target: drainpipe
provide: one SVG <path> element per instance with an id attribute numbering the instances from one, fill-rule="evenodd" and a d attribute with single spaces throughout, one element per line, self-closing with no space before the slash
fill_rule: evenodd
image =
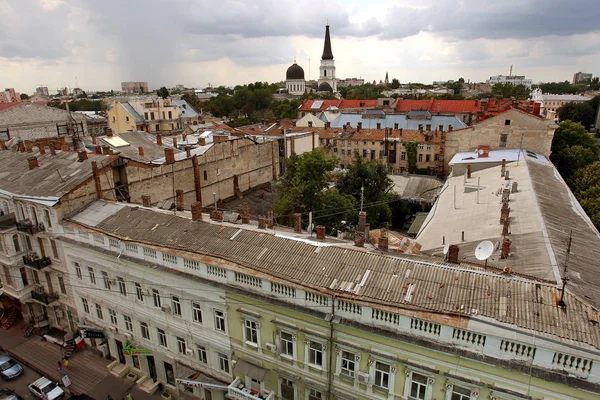
<path id="1" fill-rule="evenodd" d="M 335 296 L 332 295 L 331 300 L 332 298 L 331 313 L 331 318 L 329 322 L 330 328 L 329 348 L 328 373 L 328 383 L 327 396 L 327 400 L 332 400 L 333 398 L 332 390 L 333 380 L 333 374 L 332 367 L 334 348 L 333 338 L 334 332 L 334 325 L 335 303 Z"/>

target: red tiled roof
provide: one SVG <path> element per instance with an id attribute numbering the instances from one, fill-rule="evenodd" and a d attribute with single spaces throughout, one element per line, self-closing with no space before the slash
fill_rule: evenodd
<path id="1" fill-rule="evenodd" d="M 439 108 L 439 113 L 475 113 L 481 110 L 480 100 L 443 100 L 429 99 L 427 100 L 397 100 L 395 111 L 400 112 L 408 112 L 412 110 L 426 110 L 432 113 L 437 113 Z"/>
<path id="2" fill-rule="evenodd" d="M 223 130 L 231 132 L 233 131 L 233 128 L 232 128 L 225 124 L 219 124 L 214 127 L 215 130 Z"/>
<path id="3" fill-rule="evenodd" d="M 341 105 L 337 107 L 341 109 L 354 108 L 361 108 L 376 107 L 377 105 L 377 100 L 342 100 L 342 101 Z"/>
<path id="4" fill-rule="evenodd" d="M 21 104 L 23 103 L 17 102 L 13 102 L 11 103 L 0 103 L 0 111 L 13 107 L 17 105 Z"/>
<path id="5" fill-rule="evenodd" d="M 341 99 L 339 100 L 305 100 L 298 110 L 301 111 L 323 111 L 332 106 L 336 107 L 339 109 L 362 108 L 371 108 L 377 106 L 377 100 L 347 100 Z M 323 101 L 319 108 L 311 108 L 315 101 Z"/>

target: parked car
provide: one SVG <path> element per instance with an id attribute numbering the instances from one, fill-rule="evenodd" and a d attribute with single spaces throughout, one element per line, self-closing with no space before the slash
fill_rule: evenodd
<path id="1" fill-rule="evenodd" d="M 0 375 L 5 379 L 11 379 L 16 377 L 20 375 L 23 371 L 22 366 L 16 362 L 16 361 L 6 354 L 0 352 Z"/>
<path id="2" fill-rule="evenodd" d="M 13 391 L 9 389 L 1 389 L 0 392 L 0 400 L 23 400 L 22 398 Z"/>
<path id="3" fill-rule="evenodd" d="M 60 399 L 64 394 L 63 389 L 56 383 L 45 377 L 42 377 L 29 385 L 29 390 L 37 397 L 41 398 L 45 400 L 53 400 Z"/>

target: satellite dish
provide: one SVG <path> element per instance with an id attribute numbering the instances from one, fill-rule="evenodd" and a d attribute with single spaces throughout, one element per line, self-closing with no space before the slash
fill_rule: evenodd
<path id="1" fill-rule="evenodd" d="M 477 246 L 475 250 L 475 256 L 478 260 L 482 261 L 483 260 L 487 260 L 492 254 L 494 250 L 494 245 L 491 241 L 487 240 L 480 242 Z"/>
<path id="2" fill-rule="evenodd" d="M 443 253 L 444 254 L 446 255 L 447 254 L 449 250 L 450 244 L 446 244 L 445 246 L 444 244 Z"/>

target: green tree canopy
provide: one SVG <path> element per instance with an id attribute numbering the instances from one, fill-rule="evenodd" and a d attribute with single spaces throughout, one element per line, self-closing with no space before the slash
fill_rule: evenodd
<path id="1" fill-rule="evenodd" d="M 565 80 L 564 82 L 555 82 L 543 83 L 537 86 L 542 90 L 543 93 L 562 94 L 578 94 L 581 90 L 581 85 L 572 84 L 568 81 Z"/>
<path id="2" fill-rule="evenodd" d="M 21 93 L 20 95 L 20 99 L 23 100 L 27 100 L 31 97 L 30 96 L 24 93 Z"/>
<path id="3" fill-rule="evenodd" d="M 598 146 L 594 137 L 586 131 L 585 127 L 579 123 L 571 121 L 565 121 L 560 123 L 559 127 L 555 132 L 551 149 L 552 153 L 555 153 L 568 146 L 579 145 L 593 150 L 595 154 L 598 154 Z"/>
<path id="4" fill-rule="evenodd" d="M 199 113 L 202 108 L 202 104 L 198 98 L 195 94 L 187 93 L 183 95 L 182 95 L 181 99 L 184 100 L 191 105 L 194 110 Z"/>
<path id="5" fill-rule="evenodd" d="M 580 170 L 598 160 L 599 149 L 595 138 L 585 130 L 581 124 L 570 121 L 566 121 L 561 123 L 559 127 L 555 132 L 551 149 L 551 159 L 565 181 L 570 185 L 575 174 Z"/>
<path id="6" fill-rule="evenodd" d="M 525 86 L 521 84 L 517 85 L 514 85 L 510 83 L 498 83 L 492 86 L 492 92 L 494 96 L 501 98 L 508 98 L 513 97 L 517 99 L 527 99 L 530 93 L 529 89 Z"/>
<path id="7" fill-rule="evenodd" d="M 164 99 L 168 97 L 169 97 L 169 93 L 168 89 L 164 86 L 157 90 L 157 95 L 162 98 Z"/>
<path id="8" fill-rule="evenodd" d="M 589 128 L 594 122 L 594 118 L 595 112 L 591 105 L 586 102 L 569 102 L 557 109 L 560 121 L 567 121 L 567 120 L 579 123 L 585 127 L 585 128 Z"/>
<path id="9" fill-rule="evenodd" d="M 394 78 L 393 77 L 391 84 L 391 88 L 394 89 L 398 89 L 400 87 L 400 83 L 398 79 Z"/>
<path id="10" fill-rule="evenodd" d="M 579 170 L 575 175 L 573 186 L 574 194 L 596 227 L 600 229 L 600 161 L 595 161 L 595 162 L 582 169 Z"/>

